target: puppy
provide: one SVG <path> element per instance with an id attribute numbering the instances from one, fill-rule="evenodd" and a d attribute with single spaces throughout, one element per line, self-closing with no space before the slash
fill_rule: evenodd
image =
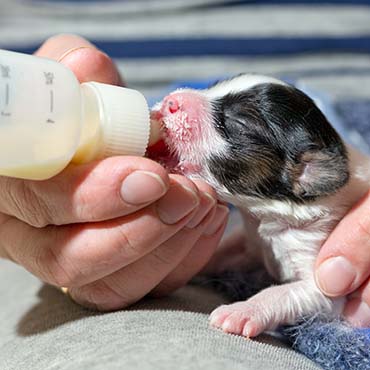
<path id="1" fill-rule="evenodd" d="M 152 119 L 158 120 L 163 127 L 164 139 L 169 153 L 158 158 L 171 172 L 181 173 L 193 179 L 203 179 L 217 191 L 219 198 L 238 207 L 244 219 L 243 238 L 245 244 L 247 261 L 259 262 L 280 285 L 269 287 L 245 301 L 221 306 L 212 312 L 210 319 L 213 326 L 235 334 L 252 337 L 283 324 L 293 324 L 303 317 L 320 313 L 328 317 L 340 315 L 345 299 L 331 299 L 323 295 L 316 285 L 314 278 L 314 263 L 320 248 L 330 233 L 352 205 L 368 191 L 370 175 L 369 159 L 344 143 L 322 113 L 310 98 L 292 86 L 271 77 L 244 74 L 217 83 L 208 89 L 201 90 L 181 89 L 170 94 L 152 109 Z"/>

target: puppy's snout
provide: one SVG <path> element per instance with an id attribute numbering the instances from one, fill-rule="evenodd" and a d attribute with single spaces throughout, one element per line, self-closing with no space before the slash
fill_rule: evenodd
<path id="1" fill-rule="evenodd" d="M 179 103 L 176 99 L 172 98 L 170 100 L 169 98 L 168 104 L 168 108 L 171 114 L 176 113 L 179 109 Z"/>

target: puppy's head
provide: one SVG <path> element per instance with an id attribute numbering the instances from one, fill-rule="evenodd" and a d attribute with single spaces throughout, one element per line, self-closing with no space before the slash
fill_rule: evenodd
<path id="1" fill-rule="evenodd" d="M 347 182 L 349 176 L 346 150 L 343 142 L 322 113 L 308 96 L 291 86 L 269 77 L 252 75 L 241 75 L 232 79 L 219 82 L 209 89 L 199 91 L 188 89 L 178 90 L 169 95 L 153 109 L 153 115 L 163 123 L 166 143 L 170 150 L 171 168 L 189 175 L 203 178 L 225 196 L 248 196 L 266 199 L 289 200 L 300 202 L 311 200 L 334 193 Z"/>

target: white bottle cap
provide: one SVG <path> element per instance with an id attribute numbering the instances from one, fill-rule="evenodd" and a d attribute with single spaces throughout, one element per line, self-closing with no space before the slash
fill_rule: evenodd
<path id="1" fill-rule="evenodd" d="M 101 127 L 103 138 L 103 146 L 101 156 L 106 157 L 117 155 L 125 155 L 144 156 L 149 141 L 150 129 L 150 118 L 149 109 L 146 100 L 142 94 L 138 91 L 121 87 L 95 82 L 88 82 L 87 84 L 94 89 L 99 102 L 101 109 L 100 113 Z"/>

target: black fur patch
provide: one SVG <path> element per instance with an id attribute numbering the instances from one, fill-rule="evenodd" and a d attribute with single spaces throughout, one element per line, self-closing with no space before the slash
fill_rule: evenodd
<path id="1" fill-rule="evenodd" d="M 347 154 L 342 140 L 313 101 L 302 92 L 291 86 L 269 83 L 261 84 L 242 92 L 231 93 L 213 102 L 214 123 L 217 130 L 229 143 L 229 154 L 224 157 L 213 155 L 208 166 L 218 181 L 226 186 L 231 193 L 274 199 L 288 199 L 300 202 L 310 200 L 333 193 L 343 186 L 349 179 Z"/>

